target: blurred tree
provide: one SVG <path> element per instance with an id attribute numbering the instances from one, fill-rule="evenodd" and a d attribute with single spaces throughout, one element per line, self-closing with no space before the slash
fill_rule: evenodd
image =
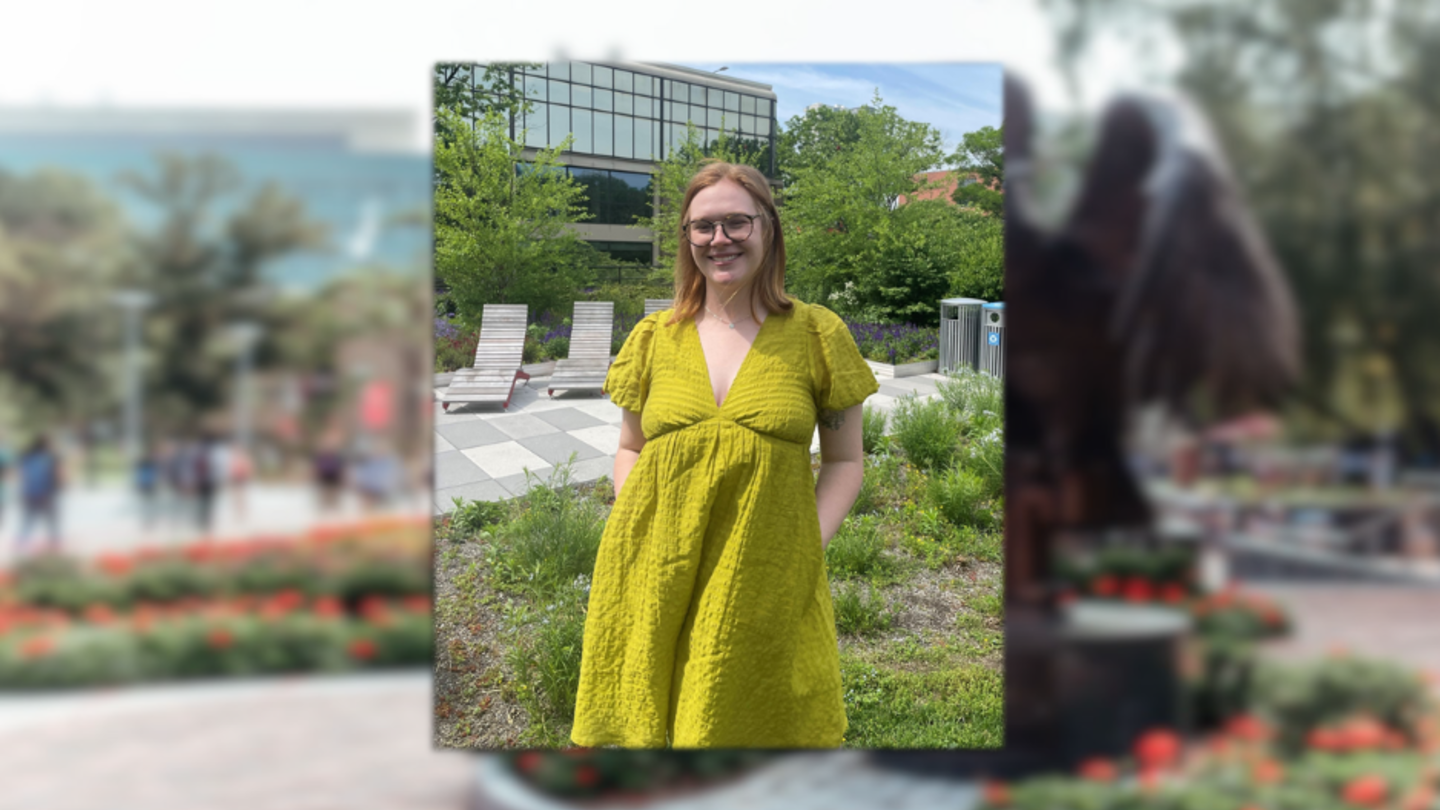
<path id="1" fill-rule="evenodd" d="M 0 392 L 0 422 L 20 422 L 32 427 L 60 419 L 81 421 L 105 412 L 117 402 L 118 381 L 113 374 L 118 356 L 119 316 L 108 298 L 127 259 L 127 225 L 118 207 L 86 179 L 57 171 L 43 170 L 25 177 L 0 172 Z"/>
<path id="2" fill-rule="evenodd" d="M 680 245 L 681 207 L 690 181 L 708 159 L 753 166 L 760 169 L 769 157 L 754 141 L 738 140 L 723 130 L 717 139 L 707 144 L 702 142 L 699 130 L 692 124 L 687 124 L 685 139 L 670 150 L 666 159 L 656 164 L 652 186 L 654 193 L 651 204 L 652 216 L 636 218 L 636 227 L 650 229 L 659 247 L 659 257 L 655 272 L 656 282 L 672 282 L 675 262 Z"/>
<path id="3" fill-rule="evenodd" d="M 229 400 L 231 363 L 236 350 L 227 327 L 244 320 L 261 325 L 267 337 L 257 347 L 256 368 L 274 363 L 277 352 L 269 338 L 279 324 L 276 313 L 268 306 L 274 291 L 261 274 L 266 263 L 294 252 L 325 247 L 326 230 L 306 216 L 302 203 L 269 182 L 235 205 L 234 196 L 243 192 L 244 182 L 233 165 L 216 155 L 161 154 L 154 174 L 127 172 L 119 178 L 122 185 L 159 211 L 159 224 L 153 231 L 133 237 L 133 261 L 123 274 L 123 283 L 149 291 L 157 298 L 145 318 L 146 342 L 151 356 L 146 407 L 155 421 L 180 427 L 193 424 L 197 418 L 223 408 Z"/>
<path id="4" fill-rule="evenodd" d="M 487 112 L 472 131 L 460 126 L 459 115 L 444 109 L 439 114 L 457 137 L 435 142 L 435 166 L 445 179 L 435 190 L 435 274 L 448 288 L 459 315 L 469 329 L 478 327 L 484 303 L 527 303 L 532 314 L 549 309 L 560 310 L 589 277 L 594 253 L 567 225 L 587 219 L 582 189 L 558 164 L 559 151 L 569 147 L 569 138 L 556 149 L 540 150 L 527 161 L 523 144 L 509 136 L 506 119 L 496 111 Z"/>
<path id="5" fill-rule="evenodd" d="M 1305 341 L 1305 367 L 1297 414 L 1321 436 L 1405 427 L 1414 435 L 1430 433 L 1440 413 L 1440 325 L 1433 313 L 1440 310 L 1440 246 L 1434 235 L 1440 204 L 1440 87 L 1432 80 L 1440 66 L 1440 7 L 1416 0 L 1380 4 L 1295 0 L 1140 6 L 1108 0 L 1046 0 L 1058 23 L 1063 67 L 1078 87 L 1087 58 L 1102 46 L 1099 31 L 1125 30 L 1127 38 L 1167 36 L 1178 42 L 1186 57 L 1170 78 L 1197 100 L 1212 122 L 1288 275 L 1300 304 Z M 1158 58 L 1135 72 L 1167 79 Z"/>
<path id="6" fill-rule="evenodd" d="M 1003 153 L 1003 126 L 998 129 L 987 126 L 963 136 L 961 145 L 949 160 L 959 172 L 973 177 L 963 177 L 951 197 L 959 205 L 971 207 L 997 217 L 1004 216 L 1003 183 L 1004 158 Z"/>

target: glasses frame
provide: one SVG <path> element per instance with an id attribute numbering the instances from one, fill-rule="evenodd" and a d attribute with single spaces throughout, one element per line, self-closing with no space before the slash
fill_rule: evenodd
<path id="1" fill-rule="evenodd" d="M 726 216 L 727 220 L 736 217 L 744 217 L 750 221 L 751 231 L 739 239 L 730 234 L 723 221 L 715 221 L 700 219 L 689 221 L 681 226 L 682 233 L 689 244 L 696 247 L 706 247 L 712 244 L 715 237 L 713 233 L 708 241 L 701 243 L 694 241 L 691 237 L 690 226 L 700 222 L 705 222 L 717 227 L 732 243 L 744 243 L 754 232 L 754 220 L 765 218 L 764 214 L 754 215 L 732 214 Z"/>

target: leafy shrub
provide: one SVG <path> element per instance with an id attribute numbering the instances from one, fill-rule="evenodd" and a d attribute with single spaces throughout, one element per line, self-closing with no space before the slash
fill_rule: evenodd
<path id="1" fill-rule="evenodd" d="M 964 417 L 971 427 L 978 430 L 988 430 L 1004 423 L 1004 390 L 1003 381 L 988 374 L 964 367 L 947 372 L 946 378 L 936 384 L 941 398 L 952 411 Z"/>
<path id="2" fill-rule="evenodd" d="M 888 562 L 883 553 L 885 545 L 878 527 L 878 521 L 873 518 L 850 518 L 845 520 L 826 548 L 825 557 L 827 569 L 831 577 L 840 579 L 861 578 L 884 572 L 888 567 Z"/>
<path id="3" fill-rule="evenodd" d="M 982 477 L 967 469 L 952 469 L 930 477 L 927 498 L 949 522 L 957 526 L 973 526 L 985 529 L 995 524 L 994 516 L 989 506 L 991 497 L 988 485 Z"/>
<path id="4" fill-rule="evenodd" d="M 542 726 L 567 725 L 572 721 L 577 700 L 585 616 L 585 601 L 589 591 L 572 582 L 569 587 L 558 590 L 547 604 L 534 610 L 534 616 L 520 615 L 534 620 L 524 622 L 523 632 L 527 639 L 521 640 L 507 652 L 507 662 L 515 673 L 517 683 L 528 686 L 519 693 L 520 701 Z"/>
<path id="5" fill-rule="evenodd" d="M 868 458 L 865 466 L 861 485 L 851 509 L 851 515 L 871 514 L 876 510 L 879 504 L 878 496 L 881 484 L 876 473 L 877 465 L 871 464 Z"/>
<path id="6" fill-rule="evenodd" d="M 1401 730 L 1413 741 L 1418 737 L 1417 725 L 1423 711 L 1433 708 L 1426 684 L 1417 674 L 1398 663 L 1344 656 L 1296 665 L 1268 664 L 1259 670 L 1254 695 L 1254 713 L 1272 720 L 1276 727 L 1278 748 L 1295 754 L 1304 750 L 1314 730 L 1336 726 L 1357 716 L 1373 718 L 1388 727 Z"/>
<path id="7" fill-rule="evenodd" d="M 553 338 L 544 344 L 541 349 L 540 354 L 542 360 L 558 360 L 568 358 L 570 338 L 565 336 L 558 336 Z"/>
<path id="8" fill-rule="evenodd" d="M 926 471 L 942 470 L 952 465 L 957 451 L 960 423 L 941 400 L 921 400 L 911 395 L 899 399 L 893 414 L 893 438 L 911 463 Z"/>
<path id="9" fill-rule="evenodd" d="M 887 416 L 885 412 L 867 404 L 862 410 L 862 432 L 863 452 L 868 455 L 879 452 L 885 440 L 885 433 L 887 425 Z"/>
<path id="10" fill-rule="evenodd" d="M 526 476 L 532 487 L 516 506 L 517 518 L 499 530 L 497 541 L 490 546 L 498 581 L 504 584 L 519 585 L 546 592 L 568 585 L 581 575 L 592 575 L 604 525 L 603 506 L 593 499 L 582 497 L 569 484 L 569 463 L 557 468 L 542 485 L 527 471 Z"/>
<path id="11" fill-rule="evenodd" d="M 890 629 L 896 614 L 887 607 L 885 600 L 879 589 L 856 582 L 843 582 L 837 585 L 833 602 L 837 630 L 844 635 L 872 635 Z"/>
<path id="12" fill-rule="evenodd" d="M 1005 474 L 1005 447 L 1003 429 L 998 426 L 982 434 L 971 436 L 967 443 L 962 456 L 967 467 L 976 471 L 985 483 L 987 495 L 992 498 L 998 498 L 1003 495 Z"/>
<path id="13" fill-rule="evenodd" d="M 507 515 L 508 509 L 503 502 L 481 501 L 466 501 L 457 497 L 454 498 L 455 508 L 450 515 L 450 525 L 453 530 L 466 534 L 475 534 L 501 522 Z"/>
<path id="14" fill-rule="evenodd" d="M 615 305 L 615 314 L 618 320 L 622 316 L 638 321 L 644 314 L 644 300 L 669 298 L 673 297 L 673 287 L 666 285 L 605 283 L 584 291 L 578 300 L 593 301 L 612 301 Z"/>

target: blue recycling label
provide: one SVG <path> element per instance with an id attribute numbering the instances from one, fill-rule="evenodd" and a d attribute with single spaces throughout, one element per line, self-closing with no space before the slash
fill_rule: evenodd
<path id="1" fill-rule="evenodd" d="M 987 337 L 988 344 L 991 346 L 998 346 L 1000 342 L 1000 336 L 998 332 L 991 332 Z"/>

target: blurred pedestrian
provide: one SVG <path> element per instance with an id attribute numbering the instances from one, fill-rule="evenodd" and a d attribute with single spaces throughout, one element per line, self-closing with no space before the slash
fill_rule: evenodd
<path id="1" fill-rule="evenodd" d="M 173 527 L 179 527 L 188 523 L 192 512 L 191 506 L 193 469 L 189 444 L 177 438 L 169 442 L 169 450 L 162 464 L 165 474 L 165 482 L 169 489 L 167 522 Z"/>
<path id="2" fill-rule="evenodd" d="M 4 437 L 0 435 L 0 526 L 3 526 L 7 493 L 7 485 L 10 467 L 13 463 L 13 458 L 8 443 Z"/>
<path id="3" fill-rule="evenodd" d="M 134 482 L 140 505 L 140 515 L 143 528 L 149 530 L 154 526 L 159 508 L 158 500 L 162 474 L 161 459 L 155 448 L 147 443 L 135 464 L 134 471 Z"/>
<path id="4" fill-rule="evenodd" d="M 337 509 L 345 478 L 345 459 L 337 441 L 326 439 L 318 449 L 314 458 L 313 473 L 322 512 L 331 512 Z"/>
<path id="5" fill-rule="evenodd" d="M 389 505 L 397 485 L 400 470 L 395 459 L 385 448 L 376 446 L 365 454 L 356 466 L 356 486 L 366 511 L 376 511 Z"/>
<path id="6" fill-rule="evenodd" d="M 233 497 L 235 516 L 242 521 L 246 518 L 246 498 L 248 486 L 254 471 L 252 462 L 246 448 L 237 443 L 230 448 L 228 463 L 228 485 Z"/>
<path id="7" fill-rule="evenodd" d="M 63 472 L 59 459 L 45 436 L 35 438 L 20 459 L 18 464 L 21 492 L 22 519 L 19 537 L 19 549 L 23 555 L 31 533 L 37 523 L 43 522 L 47 525 L 49 542 L 52 551 L 59 551 L 60 537 L 58 503 L 63 482 Z"/>
<path id="8" fill-rule="evenodd" d="M 195 503 L 195 514 L 198 528 L 203 536 L 209 536 L 213 523 L 213 503 L 220 484 L 219 469 L 216 465 L 216 448 L 211 436 L 203 431 L 197 437 L 193 445 L 190 462 L 192 466 L 192 490 Z"/>

